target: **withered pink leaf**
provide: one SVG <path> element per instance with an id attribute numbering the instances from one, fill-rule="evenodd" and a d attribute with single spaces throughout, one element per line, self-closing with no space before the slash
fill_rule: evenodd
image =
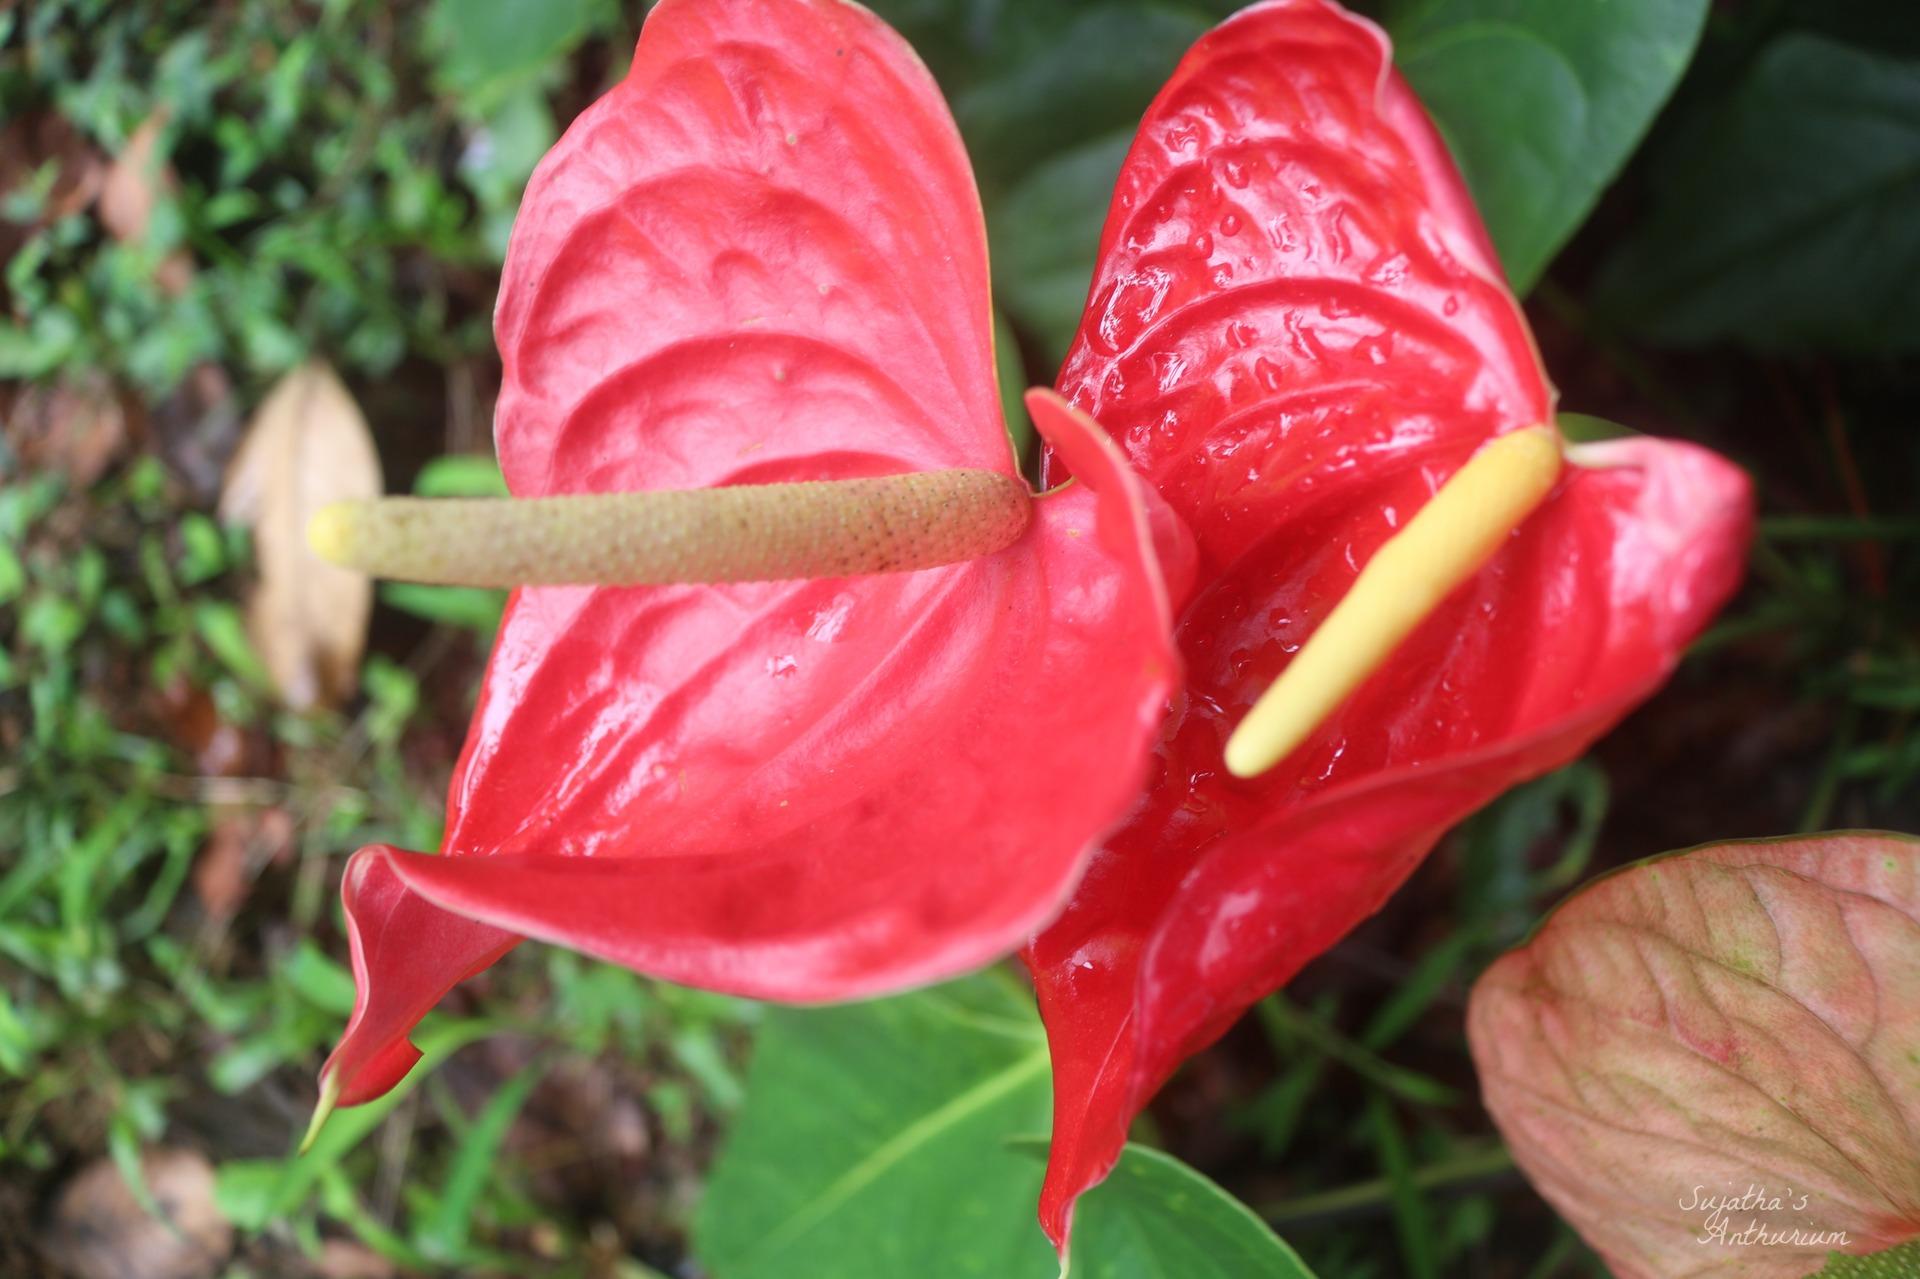
<path id="1" fill-rule="evenodd" d="M 1532 1182 L 1623 1279 L 1711 1276 L 1715 1279 L 1786 1279 L 1817 1272 L 1830 1254 L 1884 1251 L 1920 1235 L 1920 839 L 1854 832 L 1712 845 L 1640 863 L 1590 885 L 1557 909 L 1529 942 L 1500 959 L 1477 982 L 1469 1013 L 1469 1032 L 1487 1106 Z"/>

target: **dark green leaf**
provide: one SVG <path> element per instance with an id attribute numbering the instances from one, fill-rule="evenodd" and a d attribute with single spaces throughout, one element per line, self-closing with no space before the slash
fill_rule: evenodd
<path id="1" fill-rule="evenodd" d="M 1869 352 L 1909 351 L 1920 345 L 1920 297 L 1911 286 L 1920 261 L 1920 63 L 1895 60 L 1820 38 L 1792 35 L 1771 43 L 1730 96 L 1690 121 L 1661 153 L 1652 175 L 1657 203 L 1604 275 L 1601 304 L 1649 338 L 1682 344 L 1734 337 L 1763 348 L 1814 347 Z"/>
<path id="2" fill-rule="evenodd" d="M 1469 183 L 1515 290 L 1526 293 L 1634 149 L 1691 58 L 1704 21 L 1707 0 L 1415 0 L 1399 7 L 1390 21 L 1398 65 L 1436 119 Z"/>
<path id="3" fill-rule="evenodd" d="M 1213 23 L 1218 5 L 1146 0 L 1021 0 L 882 0 L 874 6 L 926 56 L 951 103 L 976 169 L 989 218 L 997 299 L 1020 332 L 1036 339 L 1049 364 L 1058 364 L 1078 322 L 1120 160 L 1145 109 L 1184 53 Z"/>
<path id="4" fill-rule="evenodd" d="M 986 189 L 1000 189 L 1044 159 L 1114 130 L 1132 132 L 1150 101 L 1188 48 L 1210 25 L 1205 17 L 1170 6 L 1136 2 L 1083 5 L 1035 5 L 1027 21 L 1040 28 L 1029 33 L 1022 52 L 993 67 L 992 73 L 952 95 L 954 111 Z M 1017 22 L 1005 22 L 1011 38 L 1020 38 Z M 1109 177 L 1102 198 L 1112 191 Z"/>
<path id="5" fill-rule="evenodd" d="M 1043 162 L 998 202 L 990 218 L 995 290 L 999 301 L 1042 341 L 1048 360 L 1057 368 L 1078 328 L 1086 302 L 1096 254 L 1114 183 L 1133 136 L 1127 129 L 1061 153 Z"/>

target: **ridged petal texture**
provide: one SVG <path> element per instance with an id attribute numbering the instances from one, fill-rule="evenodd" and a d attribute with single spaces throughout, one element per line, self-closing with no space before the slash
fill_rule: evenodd
<path id="1" fill-rule="evenodd" d="M 1039 499 L 1027 535 L 1001 553 L 947 568 L 886 576 L 718 587 L 523 589 L 511 600 L 454 782 L 441 856 L 370 846 L 354 856 L 344 886 L 359 998 L 344 1041 L 329 1061 L 349 1105 L 387 1090 L 416 1060 L 406 1034 L 441 994 L 527 936 L 563 944 L 678 982 L 771 999 L 813 1001 L 874 995 L 958 972 L 1011 950 L 1058 908 L 1091 847 L 1137 798 L 1152 733 L 1178 671 L 1152 538 L 1172 527 L 1104 434 L 1049 395 L 1035 399 L 1035 416 L 1084 481 Z M 534 495 L 842 478 L 950 467 L 1014 468 L 997 401 L 982 215 L 961 142 L 931 78 L 902 41 L 863 8 L 837 0 L 666 0 L 648 17 L 629 77 L 577 120 L 535 173 L 515 226 L 495 322 L 506 373 L 495 422 L 499 455 L 513 492 Z"/>
<path id="2" fill-rule="evenodd" d="M 1119 179 L 1084 322 L 1060 377 L 1060 391 L 1102 423 L 1196 536 L 1197 585 L 1176 625 L 1188 679 L 1159 743 L 1145 806 L 1104 845 L 1062 917 L 1027 950 L 1052 1044 L 1057 1107 L 1041 1222 L 1064 1247 L 1073 1199 L 1112 1168 L 1131 1120 L 1176 1067 L 1381 904 L 1448 827 L 1513 784 L 1568 762 L 1667 677 L 1682 650 L 1736 586 L 1751 521 L 1748 482 L 1735 467 L 1697 447 L 1640 438 L 1570 451 L 1571 465 L 1546 503 L 1299 750 L 1256 781 L 1234 781 L 1223 768 L 1226 738 L 1381 546 L 1489 438 L 1552 420 L 1552 392 L 1460 178 L 1375 27 L 1322 0 L 1277 0 L 1244 10 L 1198 42 L 1148 112 Z"/>
<path id="3" fill-rule="evenodd" d="M 1557 908 L 1532 939 L 1490 966 L 1474 989 L 1467 1023 L 1487 1105 L 1531 1181 L 1623 1279 L 1790 1279 L 1819 1270 L 1830 1252 L 1874 1253 L 1920 1237 L 1920 843 L 1907 836 L 1847 833 L 1713 845 L 1644 862 L 1597 881 Z"/>

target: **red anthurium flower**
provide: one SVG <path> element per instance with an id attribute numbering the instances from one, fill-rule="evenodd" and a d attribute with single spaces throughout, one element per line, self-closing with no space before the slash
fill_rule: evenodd
<path id="1" fill-rule="evenodd" d="M 353 857 L 343 885 L 358 993 L 351 1023 L 322 1078 L 347 1105 L 382 1094 L 418 1059 L 406 1035 L 445 991 L 528 937 L 559 943 L 678 982 L 766 998 L 809 1001 L 869 995 L 950 975 L 1005 953 L 1058 909 L 1090 847 L 1137 799 L 1151 737 L 1178 669 L 1144 492 L 1109 439 L 1049 393 L 1034 394 L 1035 419 L 1083 482 L 1034 500 L 1027 531 L 1004 550 L 926 571 L 724 585 L 528 586 L 510 602 L 456 777 L 440 856 L 369 846 Z M 519 498 L 832 480 L 968 467 L 1017 477 L 997 403 L 983 219 L 961 142 L 931 78 L 903 42 L 866 10 L 839 0 L 665 0 L 648 19 L 628 78 L 577 120 L 534 175 L 514 230 L 495 323 L 505 369 L 495 437 L 509 486 Z"/>
<path id="2" fill-rule="evenodd" d="M 1178 1065 L 1380 905 L 1447 828 L 1509 786 L 1568 762 L 1668 677 L 1682 649 L 1736 586 L 1751 521 L 1748 483 L 1734 466 L 1694 446 L 1643 439 L 1564 449 L 1552 431 L 1553 397 L 1520 312 L 1445 147 L 1391 63 L 1383 33 L 1324 0 L 1276 0 L 1247 9 L 1198 42 L 1147 114 L 1121 174 L 1083 326 L 1061 373 L 1060 390 L 1104 425 L 1195 535 L 1199 585 L 1176 622 L 1188 679 L 1160 738 L 1147 802 L 1096 856 L 1064 914 L 1028 948 L 1053 1051 L 1057 1111 L 1041 1221 L 1064 1246 L 1073 1200 L 1113 1166 L 1132 1118 Z M 1360 682 L 1250 767 L 1226 748 L 1251 709 L 1351 593 L 1336 647 L 1313 646 L 1316 678 L 1345 664 Z M 1343 646 L 1430 582 L 1431 555 L 1500 503 L 1513 473 L 1534 487 L 1473 537 L 1491 540 L 1380 662 L 1349 657 Z M 1387 578 L 1355 588 L 1378 556 Z"/>

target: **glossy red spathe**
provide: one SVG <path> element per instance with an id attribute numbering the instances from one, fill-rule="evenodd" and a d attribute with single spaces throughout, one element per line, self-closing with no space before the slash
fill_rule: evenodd
<path id="1" fill-rule="evenodd" d="M 1119 179 L 1082 328 L 1062 370 L 1059 390 L 1101 422 L 1194 534 L 1197 584 L 1176 622 L 1188 678 L 1159 741 L 1146 805 L 1103 846 L 1062 916 L 1027 949 L 1054 1055 L 1056 1110 L 1041 1222 L 1064 1249 L 1074 1199 L 1113 1167 L 1132 1119 L 1177 1066 L 1380 905 L 1448 827 L 1513 784 L 1566 763 L 1657 687 L 1737 582 L 1751 523 L 1749 485 L 1729 462 L 1689 445 L 1640 438 L 1568 450 L 1569 466 L 1547 502 L 1294 754 L 1254 781 L 1231 779 L 1221 759 L 1228 735 L 1354 580 L 1369 558 L 1490 437 L 1553 420 L 1553 392 L 1466 191 L 1377 28 L 1322 0 L 1276 0 L 1244 10 L 1198 42 L 1148 112 Z"/>
<path id="2" fill-rule="evenodd" d="M 1178 669 L 1154 545 L 1172 525 L 1105 435 L 1049 394 L 1034 399 L 1036 421 L 1083 481 L 1037 499 L 1031 529 L 1009 549 L 967 564 L 895 576 L 708 587 L 523 589 L 510 601 L 452 789 L 441 856 L 371 846 L 354 856 L 344 886 L 358 992 L 352 1023 L 324 1071 L 347 1105 L 379 1095 L 417 1060 L 406 1035 L 448 988 L 528 937 L 560 943 L 678 982 L 767 998 L 808 1001 L 867 996 L 953 974 L 1009 951 L 1059 907 L 1091 845 L 1137 798 L 1148 743 Z M 863 8 L 837 0 L 666 0 L 648 17 L 629 77 L 578 119 L 536 172 L 515 225 L 495 324 L 505 369 L 495 434 L 508 485 L 521 496 L 838 478 L 946 467 L 1014 468 L 995 391 L 984 228 L 965 153 L 933 82 L 902 41 Z"/>

